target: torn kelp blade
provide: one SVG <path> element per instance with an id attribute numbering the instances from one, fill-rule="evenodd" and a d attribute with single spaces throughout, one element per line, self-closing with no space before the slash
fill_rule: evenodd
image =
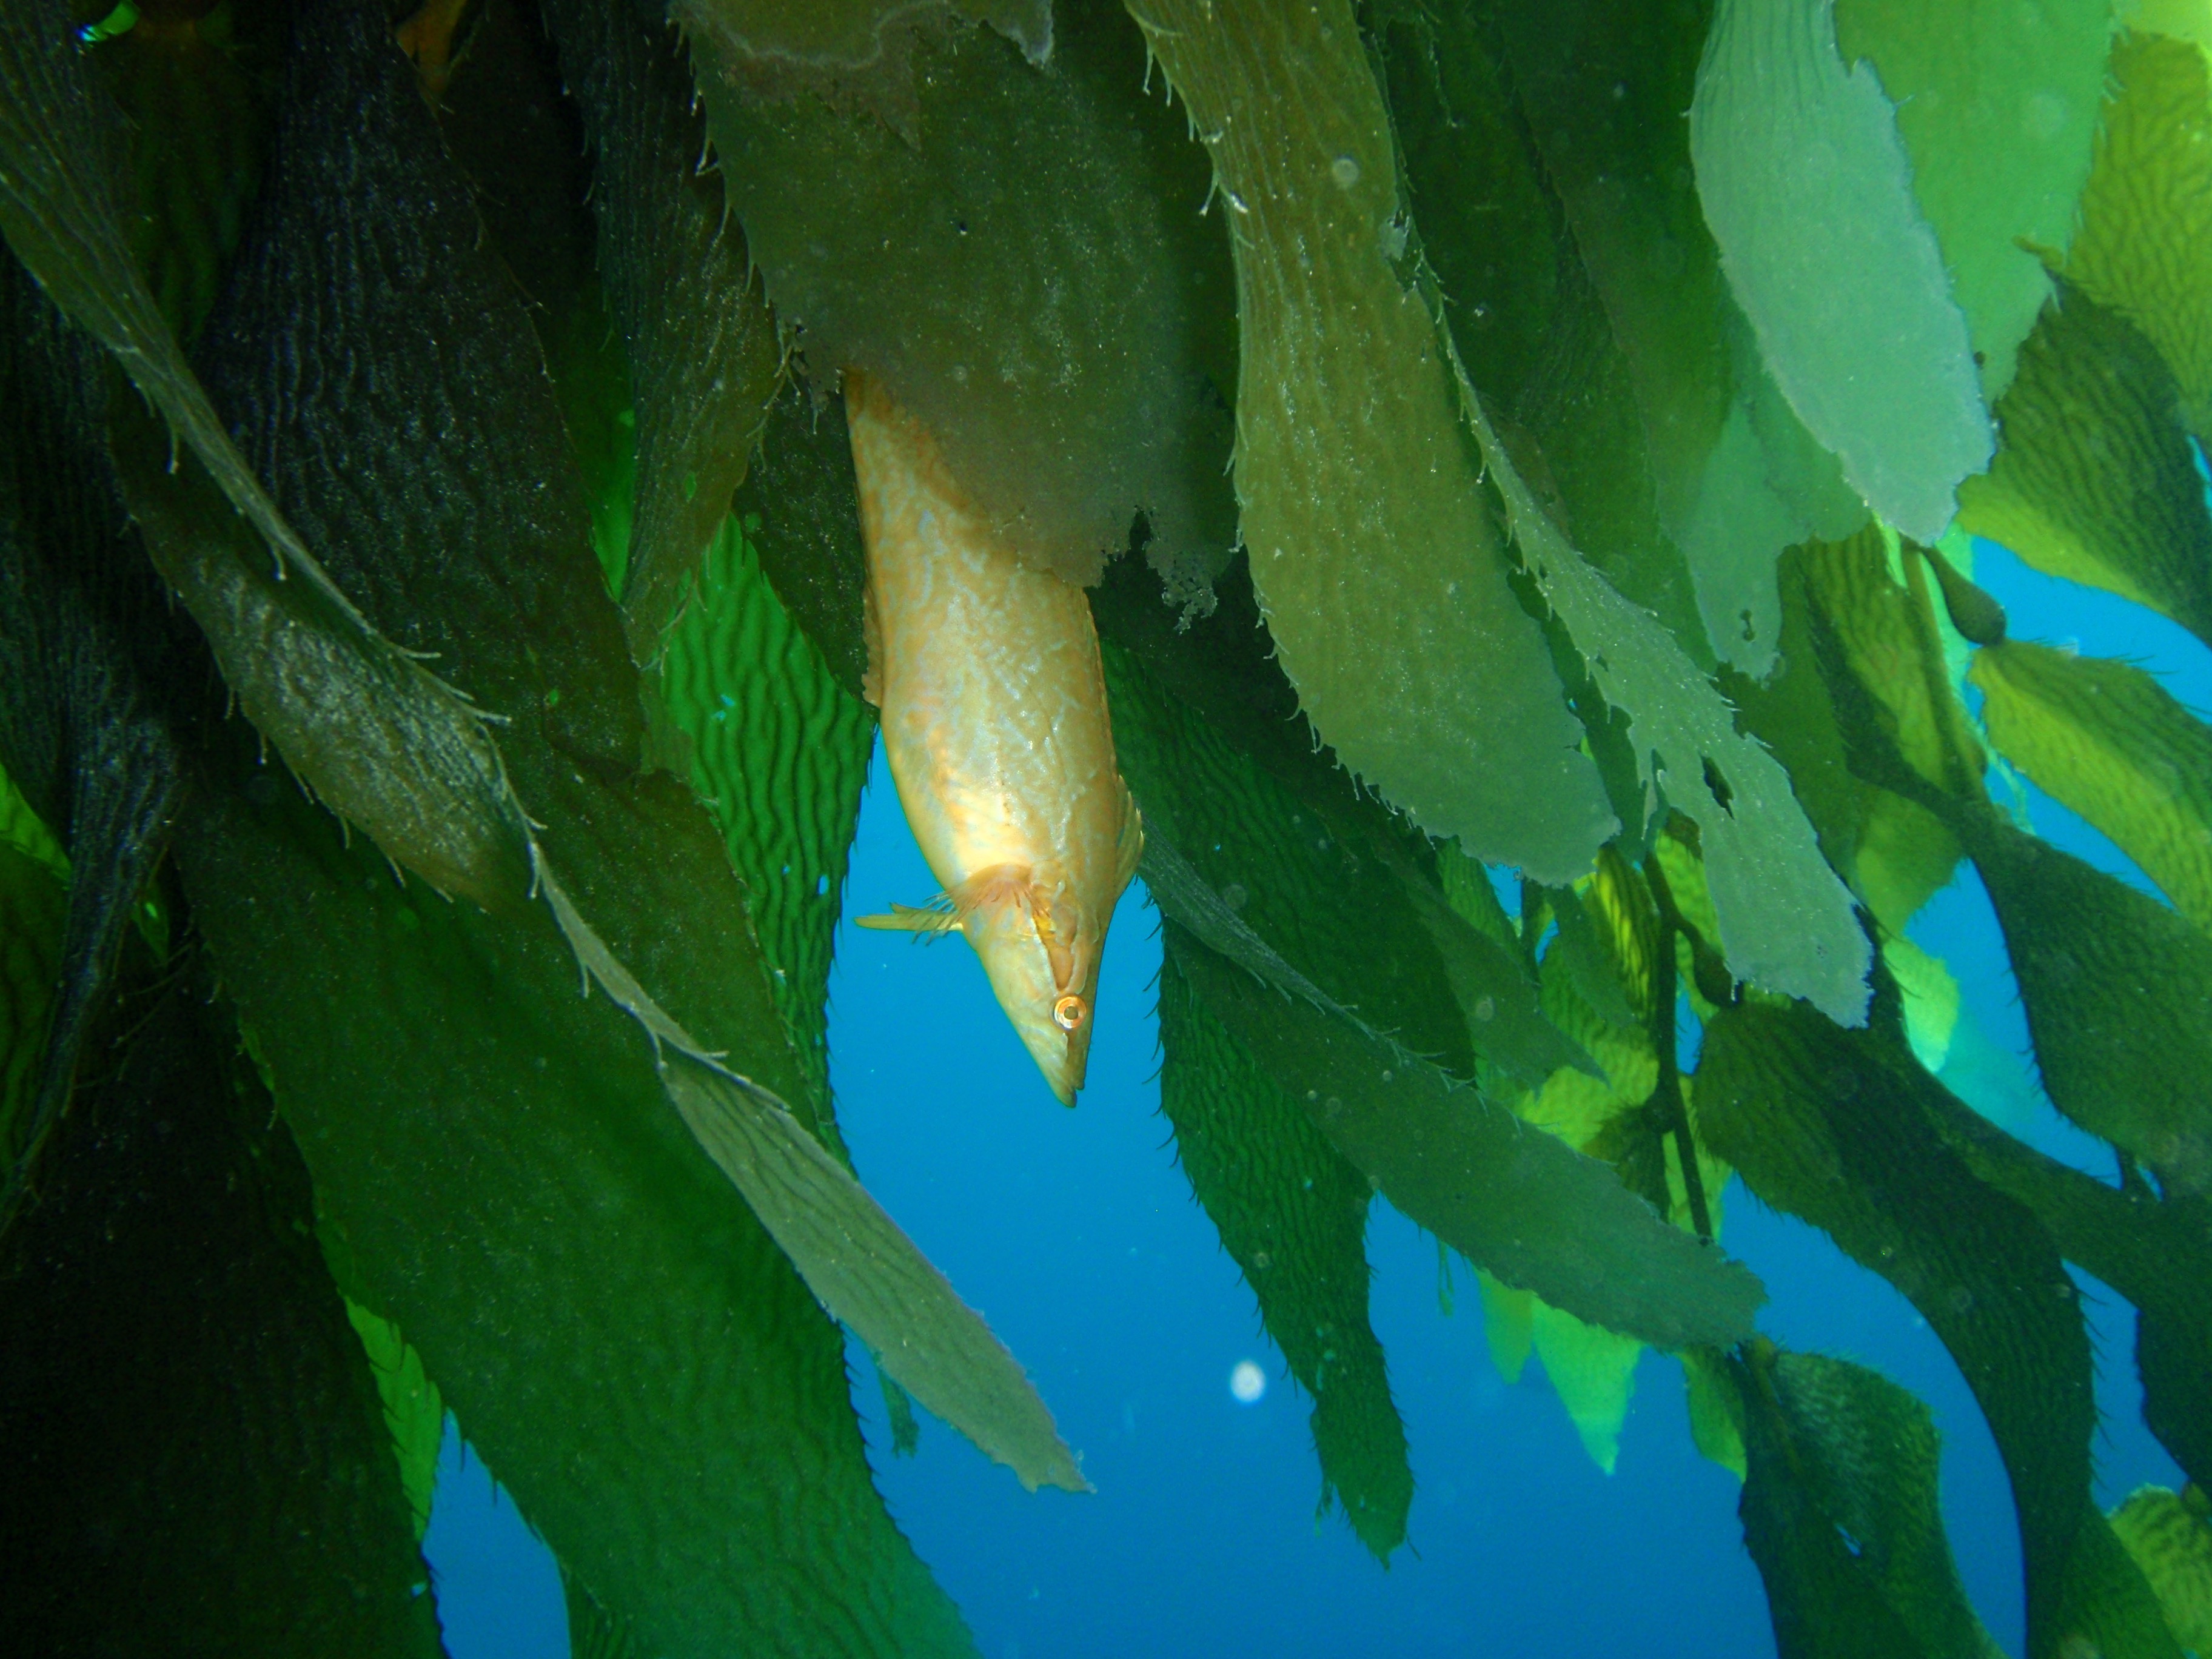
<path id="1" fill-rule="evenodd" d="M 1534 579 L 1565 626 L 1604 700 L 1627 714 L 1637 763 L 1647 794 L 1682 811 L 1698 823 L 1722 949 L 1730 973 L 1759 988 L 1808 1000 L 1838 1023 L 1860 1024 L 1866 1017 L 1871 950 L 1857 924 L 1851 895 L 1826 861 L 1786 772 L 1759 740 L 1737 729 L 1735 712 L 1654 617 L 1628 603 L 1585 562 L 1529 494 L 1470 384 L 1462 376 L 1464 403 Z"/>

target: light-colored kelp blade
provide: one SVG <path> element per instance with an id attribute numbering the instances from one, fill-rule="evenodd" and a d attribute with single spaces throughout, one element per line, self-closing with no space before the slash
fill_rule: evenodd
<path id="1" fill-rule="evenodd" d="M 2212 1524 L 2208 1524 L 2202 1490 L 2181 1495 L 2154 1486 L 2138 1488 L 2111 1516 L 2112 1524 L 2156 1592 L 2175 1640 L 2185 1650 L 2200 1654 L 2212 1650 Z"/>
<path id="2" fill-rule="evenodd" d="M 1529 495 L 1471 387 L 1462 384 L 1466 405 L 1533 577 L 1566 627 L 1606 702 L 1627 714 L 1637 764 L 1644 788 L 1698 823 L 1717 921 L 1718 944 L 1734 975 L 1769 991 L 1805 998 L 1838 1021 L 1856 1023 L 1864 1018 L 1870 951 L 1851 910 L 1850 896 L 1826 863 L 1782 767 L 1759 740 L 1737 731 L 1735 712 L 1652 617 L 1628 604 L 1588 567 Z"/>
<path id="3" fill-rule="evenodd" d="M 2116 9 L 2108 0 L 2063 0 L 2028 8 L 1994 0 L 1835 0 L 1835 38 L 1843 64 L 1869 63 L 1896 112 L 1896 126 L 1911 163 L 1911 194 L 1933 230 L 1978 359 L 1985 398 L 1993 404 L 2010 384 L 2014 359 L 2051 291 L 2041 252 L 2064 252 L 2074 232 L 2077 201 L 2088 178 Z"/>
<path id="4" fill-rule="evenodd" d="M 1911 193 L 1911 170 L 1890 101 L 1869 69 L 1847 67 L 1836 52 L 1830 0 L 1719 0 L 1691 112 L 1690 131 L 1698 191 L 1734 294 L 1754 327 L 1767 366 L 1805 425 L 1842 460 L 1845 476 L 1881 519 L 1923 540 L 1934 540 L 1951 521 L 1958 482 L 1987 465 L 1993 442 L 1966 322 L 1952 294 L 1942 252 Z"/>
<path id="5" fill-rule="evenodd" d="M 2170 367 L 2181 391 L 2182 422 L 2201 438 L 2212 429 L 2212 261 L 2205 252 L 2212 243 L 2212 66 L 2200 41 L 2128 32 L 2115 43 L 2110 69 L 2111 95 L 2102 112 L 2092 174 L 2081 197 L 2080 225 L 2063 267 L 2068 279 L 2139 328 Z M 2143 26 L 2157 21 L 2146 9 Z"/>
<path id="6" fill-rule="evenodd" d="M 1940 1441 L 1927 1404 L 1877 1371 L 1824 1355 L 1790 1353 L 1759 1342 L 1737 1358 L 1717 1362 L 1741 1443 L 1744 1539 L 1765 1581 L 1779 1652 L 1787 1659 L 1998 1659 L 2002 1652 L 1969 1604 L 1946 1537 L 1938 1496 Z"/>
<path id="7" fill-rule="evenodd" d="M 1536 630 L 1506 585 L 1507 563 L 1455 411 L 1450 370 L 1425 301 L 1413 282 L 1386 112 L 1348 3 L 1299 9 L 1186 0 L 1136 0 L 1130 6 L 1214 163 L 1217 211 L 1228 215 L 1237 261 L 1240 342 L 1236 476 L 1243 539 L 1279 656 L 1316 730 L 1349 767 L 1435 836 L 1457 836 L 1472 853 L 1556 882 L 1577 876 L 1615 824 Z"/>
<path id="8" fill-rule="evenodd" d="M 1564 480 L 1565 515 L 1577 547 L 1624 596 L 1656 612 L 1703 667 L 1702 630 L 1714 653 L 1757 678 L 1772 665 L 1779 623 L 1774 562 L 1782 549 L 1809 534 L 1848 534 L 1867 511 L 1776 387 L 1726 282 L 1697 193 L 1686 123 L 1711 7 L 1695 3 L 1620 5 L 1587 0 L 1565 6 L 1524 0 L 1502 9 L 1499 18 L 1529 129 L 1574 232 L 1573 245 L 1604 303 L 1602 317 L 1628 367 L 1638 433 L 1616 438 L 1586 486 Z M 1640 485 L 1654 514 L 1650 543 L 1628 562 L 1609 557 L 1602 516 L 1593 521 L 1587 502 L 1608 482 L 1622 490 Z M 1646 571 L 1680 563 L 1694 587 L 1697 623 L 1655 601 Z M 1494 417 L 1521 418 L 1485 379 L 1465 326 L 1463 301 L 1448 313 L 1460 350 Z M 1457 301 L 1423 203 L 1424 251 Z M 1649 462 L 1649 480 L 1623 453 L 1640 447 Z"/>
<path id="9" fill-rule="evenodd" d="M 878 1361 L 920 1403 L 968 1435 L 988 1456 L 1010 1467 L 1030 1491 L 1045 1484 L 1079 1492 L 1091 1489 L 1018 1364 L 836 1160 L 780 1103 L 714 1068 L 678 1057 L 664 1062 L 667 1090 L 703 1147 L 738 1187 L 788 1256 L 807 1265 L 807 1285 L 828 1310 L 868 1345 Z"/>
<path id="10" fill-rule="evenodd" d="M 1984 692 L 1984 716 L 1992 743 L 2040 787 L 2110 836 L 2198 926 L 2212 933 L 2212 732 L 2145 672 L 2123 661 L 2084 657 L 2025 641 L 2008 641 L 1975 653 L 1971 678 Z"/>

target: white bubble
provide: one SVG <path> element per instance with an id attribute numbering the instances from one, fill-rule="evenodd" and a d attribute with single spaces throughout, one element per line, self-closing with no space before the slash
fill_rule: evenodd
<path id="1" fill-rule="evenodd" d="M 1229 1385 L 1231 1395 L 1240 1404 L 1255 1405 L 1264 1396 L 1267 1388 L 1267 1379 L 1260 1366 L 1249 1358 L 1237 1363 L 1231 1371 Z"/>

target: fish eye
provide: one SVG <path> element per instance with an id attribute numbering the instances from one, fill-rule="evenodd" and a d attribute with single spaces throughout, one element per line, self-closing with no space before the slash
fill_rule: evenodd
<path id="1" fill-rule="evenodd" d="M 1087 1006 L 1080 996 L 1071 994 L 1060 996 L 1054 1005 L 1052 1012 L 1054 1022 L 1065 1031 L 1073 1033 L 1083 1024 L 1088 1014 Z"/>

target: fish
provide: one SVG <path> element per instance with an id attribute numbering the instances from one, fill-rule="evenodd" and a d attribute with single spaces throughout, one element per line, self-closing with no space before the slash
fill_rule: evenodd
<path id="1" fill-rule="evenodd" d="M 1102 953 L 1113 914 L 1142 856 L 1142 818 L 1116 765 L 1099 644 L 1085 591 L 1019 559 L 1014 530 L 992 520 L 959 485 L 928 428 L 893 399 L 878 379 L 848 369 L 842 383 L 866 550 L 865 696 L 879 709 L 889 767 L 909 827 L 943 893 L 933 902 L 858 918 L 858 926 L 933 935 L 960 932 L 977 953 L 999 1003 L 1060 1102 L 1071 1107 L 1085 1080 Z"/>

